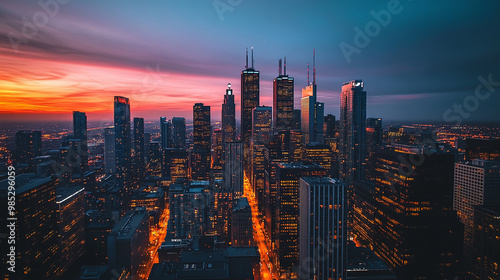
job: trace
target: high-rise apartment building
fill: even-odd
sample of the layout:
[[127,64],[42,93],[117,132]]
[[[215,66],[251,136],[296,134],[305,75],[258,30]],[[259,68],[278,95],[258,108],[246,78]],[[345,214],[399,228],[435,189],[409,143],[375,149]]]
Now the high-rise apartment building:
[[273,81],[273,125],[275,129],[293,129],[293,122],[292,122],[294,107],[294,78],[290,77],[286,74],[286,59],[285,57],[284,66],[284,71],[282,74],[281,58],[279,61],[279,75]]
[[115,142],[115,150],[116,170],[115,174],[117,186],[126,191],[128,190],[130,182],[131,160],[131,135],[130,112],[130,101],[127,97],[115,96],[114,99],[114,120]]

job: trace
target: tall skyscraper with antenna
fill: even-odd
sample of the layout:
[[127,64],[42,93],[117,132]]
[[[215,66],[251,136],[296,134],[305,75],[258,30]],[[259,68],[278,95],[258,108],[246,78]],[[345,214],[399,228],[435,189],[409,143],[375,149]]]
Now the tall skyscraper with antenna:
[[230,83],[228,83],[228,87],[224,96],[224,102],[222,105],[222,131],[223,145],[224,147],[226,142],[235,142],[236,131],[235,108],[234,98],[233,90]]
[[307,76],[307,86],[302,89],[301,108],[301,127],[305,142],[307,144],[314,142],[322,143],[324,138],[324,131],[323,127],[324,119],[324,103],[317,102],[316,68],[315,65],[315,50],[313,50],[313,81],[311,84],[309,81],[309,65],[308,63]]
[[292,129],[293,124],[292,120],[293,116],[294,104],[294,78],[290,77],[286,74],[286,56],[284,60],[283,74],[282,71],[282,61],[283,60],[279,59],[279,76],[273,80],[273,123],[274,129]]
[[259,84],[260,75],[259,71],[255,70],[254,66],[253,47],[251,50],[251,65],[249,68],[248,59],[248,48],[246,51],[246,62],[245,69],[241,73],[241,139],[243,143],[244,157],[244,167],[247,174],[250,170],[250,141],[252,133],[252,110],[259,105],[259,92],[260,82]]

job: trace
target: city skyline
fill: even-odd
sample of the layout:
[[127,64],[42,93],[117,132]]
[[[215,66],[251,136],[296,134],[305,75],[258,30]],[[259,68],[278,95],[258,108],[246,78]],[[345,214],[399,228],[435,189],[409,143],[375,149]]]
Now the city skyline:
[[[231,7],[223,1],[207,2],[195,8],[185,3],[155,2],[148,6],[127,2],[117,6],[112,3],[87,5],[69,1],[49,8],[17,1],[3,5],[0,11],[6,16],[0,22],[0,56],[6,63],[0,67],[0,92],[4,99],[0,106],[0,121],[70,120],[72,111],[81,110],[87,113],[90,122],[112,119],[112,106],[107,102],[117,95],[130,98],[132,116],[154,121],[161,116],[190,118],[190,107],[202,97],[205,104],[211,106],[214,121],[220,118],[220,93],[230,82],[235,90],[236,115],[239,120],[240,94],[239,74],[245,67],[245,48],[255,47],[255,68],[261,72],[260,105],[272,106],[272,79],[278,74],[277,59],[285,55],[288,59],[288,74],[296,79],[294,107],[300,109],[300,90],[307,85],[306,79],[307,63],[311,63],[310,51],[316,49],[318,99],[325,103],[325,114],[338,115],[340,87],[343,82],[355,79],[363,79],[369,92],[367,116],[392,120],[443,121],[445,112],[456,104],[465,104],[466,98],[474,95],[476,88],[482,85],[483,94],[497,86],[499,56],[495,52],[495,25],[494,12],[500,4],[488,0],[481,5],[441,3],[433,6],[405,1],[381,1],[367,5],[355,5],[347,1],[292,4],[235,1]],[[498,95],[492,94],[487,101],[480,100],[479,109],[464,113],[463,121],[499,121],[499,115],[493,113],[498,104]],[[357,27],[362,30],[386,11],[392,2],[395,6],[390,15],[363,47],[356,46]],[[30,35],[22,17],[31,22],[40,11],[48,14],[48,21]],[[346,54],[346,45],[354,46],[357,52]],[[447,13],[447,21],[437,15],[444,8]],[[279,30],[281,34],[261,30],[264,26],[270,30]],[[448,117],[452,119],[459,113],[453,112]]]

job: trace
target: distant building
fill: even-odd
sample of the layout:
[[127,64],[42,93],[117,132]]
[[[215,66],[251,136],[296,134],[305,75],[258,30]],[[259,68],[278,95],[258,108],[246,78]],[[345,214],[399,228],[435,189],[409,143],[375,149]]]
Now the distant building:
[[104,131],[104,165],[105,173],[108,174],[114,174],[116,170],[115,146],[115,138],[114,127],[109,127],[111,128],[105,128]]
[[209,179],[211,163],[211,134],[210,111],[210,106],[206,106],[201,103],[196,103],[193,108],[193,136],[194,144],[192,152],[191,162],[190,166],[192,171],[192,180],[207,180]]
[[334,115],[329,114],[324,117],[325,128],[324,130],[325,134],[325,138],[335,138],[336,128],[336,120]]
[[108,238],[108,264],[119,267],[124,267],[130,274],[132,278],[139,278],[139,274],[147,262],[149,258],[148,246],[149,242],[149,220],[148,213],[145,208],[137,208],[137,209],[128,213],[117,222],[113,228]]
[[241,73],[241,111],[241,140],[243,144],[244,154],[244,167],[247,172],[250,171],[250,141],[252,133],[252,110],[259,105],[260,82],[260,72],[254,68],[253,49],[252,47],[251,64],[248,64],[248,49],[246,55],[246,62],[245,69]]
[[175,148],[185,148],[186,142],[186,123],[185,118],[177,117],[172,118],[173,134],[172,132],[173,138],[173,143]]
[[465,146],[466,154],[466,160],[471,161],[475,159],[482,159],[487,160],[500,161],[500,139],[491,139],[471,138],[467,138]]
[[253,233],[252,212],[250,206],[246,197],[242,197],[236,199],[234,203],[235,204],[232,210],[231,225],[232,238],[231,239],[231,247],[248,247],[253,245]]
[[161,145],[162,149],[168,148],[172,148],[173,146],[173,138],[172,123],[171,121],[166,119],[166,117],[160,117],[160,127]]
[[140,184],[144,178],[145,170],[145,154],[144,131],[144,118],[134,118],[134,130],[133,149],[134,147],[133,169],[134,175],[133,173],[134,180],[136,184]]
[[299,263],[301,264],[299,270],[299,279],[345,279],[346,275],[347,249],[347,186],[339,180],[326,177],[300,177],[300,191],[299,210],[300,214],[299,233]]
[[15,139],[16,146],[14,154],[15,164],[31,164],[31,160],[38,156],[41,156],[41,144],[42,146],[41,137],[41,131],[31,131],[24,130],[16,132]]
[[81,148],[81,155],[80,153],[81,163],[81,171],[88,171],[88,161],[87,128],[87,117],[84,112],[74,111],[73,114],[73,138],[80,139]]
[[315,54],[313,57],[313,82],[309,84],[309,65],[308,68],[308,77],[307,86],[302,89],[301,108],[301,128],[304,135],[305,143],[306,144],[313,142],[323,143],[324,135],[324,103],[317,102],[317,92],[315,64]]
[[273,125],[275,129],[292,129],[292,122],[294,106],[294,78],[290,77],[286,74],[286,59],[285,57],[284,68],[284,73],[282,73],[281,62],[281,58],[279,61],[279,76],[273,80]]
[[167,149],[163,149],[163,158],[162,173],[164,177],[170,178],[172,182],[179,178],[188,178],[189,174],[189,155],[187,151],[181,148],[169,148]]

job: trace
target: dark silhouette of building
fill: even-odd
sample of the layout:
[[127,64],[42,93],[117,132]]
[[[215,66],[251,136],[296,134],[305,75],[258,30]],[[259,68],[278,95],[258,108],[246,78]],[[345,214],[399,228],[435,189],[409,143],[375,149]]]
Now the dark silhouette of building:
[[210,111],[210,106],[204,106],[203,103],[196,103],[193,108],[193,134],[194,146],[191,155],[191,161],[190,165],[191,171],[191,176],[193,180],[209,180],[211,161],[211,134]]
[[81,168],[82,172],[87,171],[88,169],[88,161],[87,128],[87,117],[84,112],[74,111],[73,114],[73,139],[80,139],[80,143],[81,147],[80,148]]
[[115,149],[116,171],[115,175],[116,179],[116,185],[127,193],[130,186],[131,156],[131,135],[130,112],[130,102],[128,98],[118,96],[114,96],[114,119],[115,141]]
[[133,178],[136,185],[140,184],[144,178],[145,170],[145,154],[144,131],[144,118],[134,118],[134,136],[133,145],[134,149],[133,168],[134,171]]
[[482,159],[487,160],[500,161],[500,139],[491,139],[471,138],[467,138],[465,146],[466,154],[466,160],[471,161],[475,159]]
[[367,118],[366,123],[366,179],[373,179],[373,171],[375,167],[376,169],[375,163],[375,159],[374,155],[376,149],[382,145],[382,138],[383,134],[382,127],[382,118]]
[[15,164],[31,164],[32,159],[38,156],[41,156],[41,144],[42,146],[41,137],[41,131],[31,131],[23,130],[17,132],[15,136],[15,140],[16,146],[14,156]]
[[115,146],[116,142],[114,128],[115,127],[104,128],[104,170],[106,174],[114,174],[116,171]]
[[222,113],[221,111],[222,116],[221,121],[222,119],[222,138],[223,143],[230,142],[234,142],[236,138],[236,125],[234,95],[230,83],[228,83],[228,87],[224,96],[224,102],[222,105]]
[[498,264],[500,263],[500,205],[493,205],[489,206],[474,206],[474,221],[473,225],[474,229],[473,238],[473,248],[475,249],[473,258],[475,261],[475,266],[472,272],[474,279],[483,280],[500,279],[500,268]]
[[173,135],[173,141],[174,147],[179,148],[185,148],[186,142],[186,127],[185,118],[178,117],[174,117],[173,119],[172,117]]
[[325,130],[325,138],[335,138],[336,128],[336,120],[334,115],[329,114],[324,117],[325,127],[324,132]]
[[160,117],[160,129],[161,143],[162,149],[169,148],[173,147],[173,136],[172,123],[171,121],[166,119],[166,117]]
[[244,180],[243,151],[243,143],[239,142],[230,142],[226,144],[226,149],[224,153],[225,157],[224,164],[224,182],[227,188],[233,190],[235,198],[243,195]]

